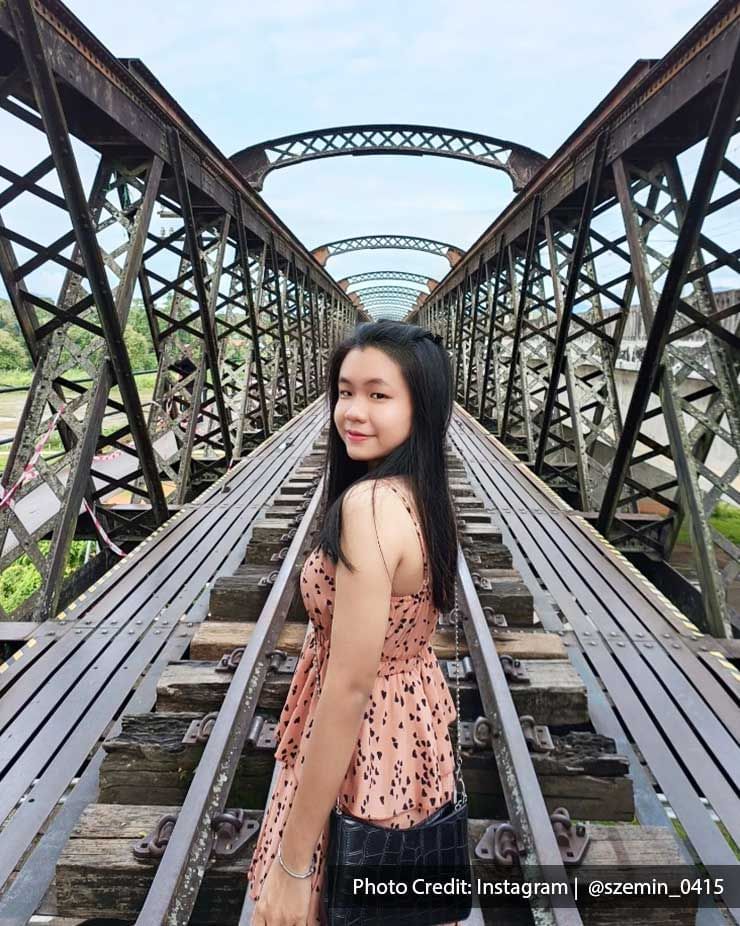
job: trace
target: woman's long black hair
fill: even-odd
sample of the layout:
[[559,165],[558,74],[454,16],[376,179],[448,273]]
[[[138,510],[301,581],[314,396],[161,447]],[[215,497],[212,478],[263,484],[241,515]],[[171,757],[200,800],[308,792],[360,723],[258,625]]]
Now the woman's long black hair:
[[[449,487],[445,453],[446,433],[452,415],[454,388],[450,359],[441,341],[428,330],[415,325],[383,319],[359,324],[353,333],[336,346],[329,359],[327,375],[327,391],[330,420],[325,466],[325,478],[320,510],[321,526],[318,545],[336,563],[340,558],[351,572],[354,568],[340,548],[341,508],[345,491],[354,483],[401,475],[407,476],[419,516],[428,554],[432,600],[435,607],[444,612],[450,611],[454,603],[458,535]],[[371,347],[381,350],[398,363],[410,393],[413,407],[411,432],[407,440],[393,450],[370,471],[366,462],[351,460],[334,422],[334,412],[339,396],[338,380],[342,363],[350,349]]]

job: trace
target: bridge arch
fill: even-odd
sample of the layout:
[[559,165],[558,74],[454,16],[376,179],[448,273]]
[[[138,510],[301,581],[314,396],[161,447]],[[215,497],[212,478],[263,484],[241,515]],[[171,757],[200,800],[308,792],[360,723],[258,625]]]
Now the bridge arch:
[[453,245],[435,240],[421,237],[401,235],[370,235],[338,240],[315,247],[311,252],[320,265],[324,266],[330,257],[359,250],[386,249],[394,249],[413,250],[429,253],[447,258],[451,267],[455,266],[463,256],[464,250]]
[[265,178],[271,171],[295,164],[323,158],[351,155],[357,156],[390,154],[419,156],[429,155],[463,160],[503,171],[510,177],[515,192],[522,190],[547,159],[544,155],[524,145],[482,134],[455,129],[411,124],[367,124],[363,125],[332,127],[288,135],[251,145],[233,154],[231,160],[255,189],[262,190]]
[[381,270],[379,271],[368,271],[350,275],[338,281],[338,285],[346,291],[350,286],[365,282],[393,280],[401,282],[408,282],[417,283],[426,287],[430,291],[437,286],[439,281],[421,274],[406,271],[392,270]]
[[359,289],[349,294],[350,296],[355,295],[359,296],[364,304],[369,300],[374,301],[382,299],[387,299],[408,300],[410,304],[417,300],[421,297],[425,298],[429,295],[423,291],[404,287],[388,286],[378,286]]

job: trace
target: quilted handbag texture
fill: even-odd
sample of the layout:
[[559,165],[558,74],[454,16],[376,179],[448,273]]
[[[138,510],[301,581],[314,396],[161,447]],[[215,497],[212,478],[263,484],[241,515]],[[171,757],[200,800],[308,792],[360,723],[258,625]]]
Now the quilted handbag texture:
[[[386,926],[390,922],[403,926],[434,926],[466,919],[472,908],[471,882],[472,874],[468,850],[468,816],[467,799],[456,804],[451,800],[425,820],[409,828],[385,828],[336,810],[331,813],[327,867],[323,898],[323,913],[327,926]],[[353,892],[354,879],[366,877],[374,883],[402,882],[408,888],[403,896],[375,895],[372,890]],[[426,893],[423,885],[431,880],[452,883],[463,889],[447,894]],[[419,878],[420,892],[413,889],[415,878]]]

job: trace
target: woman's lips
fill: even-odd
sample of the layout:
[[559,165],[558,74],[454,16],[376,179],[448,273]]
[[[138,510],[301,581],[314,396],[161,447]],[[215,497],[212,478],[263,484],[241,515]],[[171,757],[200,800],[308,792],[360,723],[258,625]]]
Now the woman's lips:
[[347,431],[347,436],[350,440],[359,442],[365,440],[372,435],[367,435],[354,433],[350,431]]

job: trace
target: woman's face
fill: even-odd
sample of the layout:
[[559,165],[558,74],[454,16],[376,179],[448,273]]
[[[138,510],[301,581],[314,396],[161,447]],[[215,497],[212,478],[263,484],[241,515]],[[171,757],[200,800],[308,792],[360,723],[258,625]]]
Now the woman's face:
[[[351,459],[367,462],[370,469],[410,436],[412,424],[412,400],[399,365],[384,352],[374,347],[352,348],[346,356],[339,371],[338,399],[334,412],[334,423]],[[352,432],[365,437],[353,440]]]

